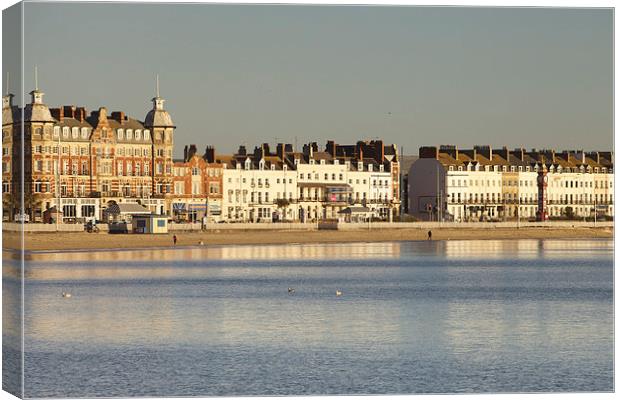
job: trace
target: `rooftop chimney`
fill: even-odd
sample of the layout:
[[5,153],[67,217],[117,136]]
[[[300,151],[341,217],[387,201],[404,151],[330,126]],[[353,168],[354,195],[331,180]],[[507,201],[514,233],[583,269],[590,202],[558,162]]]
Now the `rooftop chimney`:
[[207,146],[205,150],[204,159],[209,163],[214,163],[215,161],[215,150],[213,146]]
[[385,156],[385,149],[384,144],[382,140],[376,140],[375,142],[374,140],[375,155],[375,159],[379,164],[383,163]]
[[457,146],[453,145],[442,145],[438,148],[440,153],[444,153],[449,155],[456,160],[458,160],[459,152]]
[[496,149],[495,152],[497,154],[502,158],[507,161],[509,161],[509,152],[507,146],[504,146],[500,149]]
[[419,148],[419,158],[429,158],[438,159],[439,155],[439,149],[435,146],[424,146]]
[[123,124],[125,120],[125,113],[122,111],[114,111],[111,116],[113,117],[111,118],[122,124]]
[[186,162],[190,160],[197,152],[197,146],[194,144],[190,144],[187,154],[187,157]]
[[50,109],[50,112],[53,118],[54,118],[60,122],[63,122],[64,118],[64,108],[62,107],[58,108],[54,108]]
[[276,149],[276,153],[277,157],[281,160],[284,160],[285,158],[286,151],[285,150],[285,145],[282,143],[278,143]]
[[336,157],[336,150],[337,146],[334,140],[328,140],[326,146],[326,152],[330,154],[332,157]]
[[83,107],[78,107],[76,111],[76,117],[80,122],[84,122],[86,114],[86,109]]

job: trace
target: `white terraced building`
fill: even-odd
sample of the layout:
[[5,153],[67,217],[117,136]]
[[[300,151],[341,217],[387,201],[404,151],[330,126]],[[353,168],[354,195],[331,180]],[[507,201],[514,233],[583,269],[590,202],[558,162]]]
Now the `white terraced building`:
[[400,207],[399,164],[395,146],[384,146],[381,141],[359,142],[355,145],[341,146],[329,140],[325,151],[319,151],[316,142],[305,145],[302,152],[295,152],[290,144],[278,144],[276,152],[270,153],[268,143],[256,148],[253,153],[248,153],[242,145],[235,155],[219,155],[214,157],[215,161],[223,164],[223,219],[228,222],[239,221],[265,222],[282,221],[309,221],[344,219],[341,211],[351,206],[367,207],[370,215],[376,219],[391,220],[396,216]]
[[489,146],[477,146],[469,150],[459,150],[454,146],[421,147],[420,158],[411,166],[408,177],[408,209],[410,214],[421,220],[465,221],[575,219],[613,218],[613,154],[609,152],[564,151],[557,153],[553,150],[527,151],[520,149],[509,151],[505,148],[493,149]]

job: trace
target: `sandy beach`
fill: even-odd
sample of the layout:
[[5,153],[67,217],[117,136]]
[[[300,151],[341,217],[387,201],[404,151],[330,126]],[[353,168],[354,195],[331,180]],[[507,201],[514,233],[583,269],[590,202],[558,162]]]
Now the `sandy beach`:
[[[198,245],[201,241],[206,245],[271,244],[304,243],[316,243],[406,241],[427,239],[427,229],[385,229],[368,231],[337,231],[333,230],[317,231],[227,231],[205,232],[177,232],[177,246],[189,246]],[[147,235],[129,234],[81,233],[30,233],[26,235],[25,246],[27,250],[63,250],[164,247],[173,246],[173,234]],[[497,240],[567,238],[613,238],[613,228],[574,227],[576,228],[497,228],[493,229],[475,228],[462,229],[448,228],[437,228],[432,230],[432,240]],[[3,232],[3,248],[17,248],[19,242],[16,233]]]

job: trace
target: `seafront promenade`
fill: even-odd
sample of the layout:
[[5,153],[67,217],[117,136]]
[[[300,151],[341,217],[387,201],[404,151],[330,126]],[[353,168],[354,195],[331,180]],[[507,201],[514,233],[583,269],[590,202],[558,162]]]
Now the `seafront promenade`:
[[[481,240],[542,239],[559,238],[574,239],[613,238],[613,222],[597,222],[595,227],[593,222],[566,221],[540,223],[528,222],[475,223],[435,223],[428,222],[406,223],[334,224],[330,226],[326,224],[217,224],[201,230],[199,226],[191,226],[187,224],[171,224],[169,234],[146,235],[142,234],[119,234],[56,231],[48,232],[26,232],[24,243],[27,250],[74,250],[165,247],[173,246],[172,236],[177,235],[177,246],[215,245],[261,244],[327,243],[350,242],[373,242],[427,240],[428,230],[432,231],[432,240],[466,240],[477,239]],[[12,226],[5,224],[3,232],[3,249],[18,249],[20,241],[18,232],[10,230]],[[26,224],[26,228],[44,225]]]

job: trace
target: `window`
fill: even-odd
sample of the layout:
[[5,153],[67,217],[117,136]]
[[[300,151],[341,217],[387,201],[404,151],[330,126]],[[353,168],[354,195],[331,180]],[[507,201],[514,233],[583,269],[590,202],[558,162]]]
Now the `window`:
[[200,187],[201,183],[199,182],[192,182],[192,194],[200,194],[201,192]]
[[81,128],[81,135],[82,139],[87,139],[88,137],[88,129],[86,127],[82,127],[84,128]]
[[123,140],[124,138],[124,133],[123,129],[118,129],[117,132],[117,139],[119,140]]
[[68,138],[69,136],[69,127],[64,127],[63,126],[62,131],[63,138]]
[[77,127],[73,127],[72,130],[72,134],[71,132],[72,139],[77,139],[79,135],[79,128]]
[[127,129],[126,132],[126,136],[127,140],[131,140],[132,139],[133,131],[131,129]]
[[136,130],[134,136],[136,140],[141,140],[141,132],[138,128],[138,130]]
[[150,131],[148,130],[144,130],[144,140],[150,140]]

